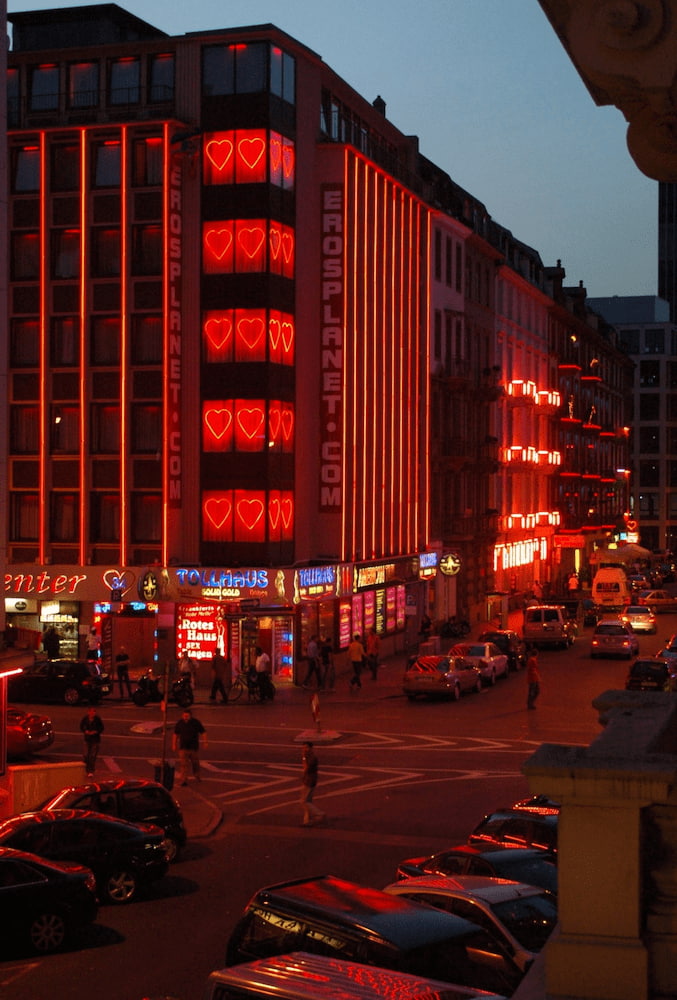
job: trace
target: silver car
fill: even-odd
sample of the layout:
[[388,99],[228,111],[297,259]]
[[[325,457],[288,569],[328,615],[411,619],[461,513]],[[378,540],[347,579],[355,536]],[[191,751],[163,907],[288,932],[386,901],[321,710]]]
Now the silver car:
[[622,614],[622,619],[629,624],[634,632],[638,633],[655,634],[657,630],[657,621],[656,616],[651,607],[640,605],[629,605]]
[[598,624],[593,634],[591,644],[590,657],[595,658],[605,656],[630,658],[637,655],[639,651],[639,642],[630,625],[621,618],[616,619],[602,619]]

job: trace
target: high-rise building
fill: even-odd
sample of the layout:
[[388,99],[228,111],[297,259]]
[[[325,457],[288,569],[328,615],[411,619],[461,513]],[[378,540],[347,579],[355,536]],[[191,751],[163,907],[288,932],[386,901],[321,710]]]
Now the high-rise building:
[[658,184],[658,296],[668,302],[670,307],[670,318],[673,322],[677,321],[677,183],[663,181]]

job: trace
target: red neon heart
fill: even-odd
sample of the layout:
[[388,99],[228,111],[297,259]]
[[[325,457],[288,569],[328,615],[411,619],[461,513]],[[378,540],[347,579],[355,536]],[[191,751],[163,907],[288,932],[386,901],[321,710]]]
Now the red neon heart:
[[222,171],[228,163],[233,153],[233,144],[231,140],[227,139],[221,139],[219,140],[212,140],[207,143],[205,150],[207,157],[213,165],[218,171]]
[[265,142],[261,137],[254,138],[243,138],[238,141],[238,154],[247,167],[253,170],[261,159],[265,152]]
[[273,260],[277,259],[279,255],[282,243],[282,234],[278,228],[271,226],[269,237],[269,243]]
[[228,430],[232,421],[232,414],[230,410],[225,408],[211,408],[205,412],[204,421],[210,432],[216,440],[220,440]]
[[237,327],[238,335],[245,345],[251,352],[256,347],[264,332],[264,327],[263,320],[257,318],[243,319],[238,320]]
[[244,252],[250,259],[254,259],[261,250],[265,239],[265,234],[262,227],[257,227],[253,228],[247,228],[239,230],[238,235],[238,243]]
[[269,522],[272,530],[276,531],[280,518],[280,502],[278,498],[270,498],[268,507],[269,513]]
[[271,441],[276,442],[279,434],[281,422],[281,413],[278,407],[273,408],[271,403],[271,407],[269,411],[269,426]]
[[281,329],[283,346],[285,353],[288,353],[293,343],[294,337],[294,328],[293,323],[284,321]]
[[237,514],[245,528],[251,532],[256,526],[263,515],[264,509],[263,501],[256,499],[249,500],[240,500],[237,504]]
[[212,254],[220,261],[229,250],[232,243],[232,233],[230,229],[212,229],[208,230],[205,236],[205,243]]
[[216,530],[220,530],[229,518],[232,510],[232,503],[227,499],[209,498],[204,505],[204,510],[206,515]]
[[287,179],[292,176],[294,168],[295,156],[295,152],[293,147],[286,144],[283,148],[283,170],[284,174]]
[[263,425],[265,417],[263,408],[259,407],[245,408],[247,407],[239,407],[237,413],[237,423],[247,438],[251,440],[259,433]]
[[292,232],[284,232],[282,235],[282,247],[284,258],[286,263],[289,264],[293,256],[294,244],[294,238]]
[[270,344],[273,351],[277,350],[281,333],[281,323],[279,319],[271,317],[269,320],[269,334]]
[[102,578],[105,585],[109,590],[121,590],[124,594],[128,592],[132,586],[135,580],[135,575],[127,570],[109,569],[103,573]]
[[292,521],[293,511],[293,500],[290,498],[284,498],[281,502],[281,513],[284,529],[289,530]]
[[289,409],[283,409],[281,413],[281,421],[282,431],[285,441],[289,442],[293,433],[294,417],[293,411]]
[[282,144],[279,137],[271,137],[270,142],[270,150],[271,166],[274,173],[279,169],[282,157]]
[[211,318],[206,321],[204,325],[205,333],[215,350],[220,351],[224,348],[230,339],[232,334],[232,321],[226,317],[220,318]]

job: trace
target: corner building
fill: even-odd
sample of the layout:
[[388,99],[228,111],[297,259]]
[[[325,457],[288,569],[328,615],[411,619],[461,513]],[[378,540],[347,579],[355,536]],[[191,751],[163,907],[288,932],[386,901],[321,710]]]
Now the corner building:
[[416,144],[387,122],[382,103],[364,101],[311,51],[271,25],[170,37],[112,3],[78,8],[10,14],[14,44],[8,56],[9,248],[7,551],[4,594],[6,619],[33,645],[50,623],[60,632],[62,656],[76,654],[91,623],[101,632],[105,661],[124,642],[137,666],[173,659],[184,648],[198,660],[209,661],[217,644],[232,652],[234,669],[250,662],[258,644],[270,653],[276,678],[290,678],[311,634],[329,635],[336,651],[372,628],[394,643],[416,629],[435,555],[428,552],[427,447],[430,211],[416,187]]

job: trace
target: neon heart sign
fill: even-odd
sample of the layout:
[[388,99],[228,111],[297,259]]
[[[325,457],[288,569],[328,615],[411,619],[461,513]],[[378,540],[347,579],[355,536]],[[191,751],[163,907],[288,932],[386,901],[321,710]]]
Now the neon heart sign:
[[221,171],[228,165],[233,153],[233,144],[231,140],[227,139],[222,139],[218,140],[211,140],[206,145],[205,152],[209,160],[217,171]]
[[136,578],[134,574],[127,570],[108,569],[103,574],[102,578],[105,585],[109,590],[120,590],[124,595],[130,590],[134,583]]
[[212,317],[207,320],[204,325],[204,331],[212,347],[217,351],[222,351],[226,346],[231,338],[233,328],[231,320],[226,315],[218,318]]
[[265,153],[265,141],[261,138],[243,138],[238,141],[237,148],[238,154],[242,162],[251,170],[256,167]]
[[226,498],[215,498],[213,497],[206,500],[204,504],[204,512],[206,516],[217,531],[223,528],[230,517],[232,512],[232,502]]
[[218,441],[224,436],[230,427],[232,422],[232,414],[229,408],[211,408],[205,411],[204,418],[204,422],[213,437]]
[[230,228],[223,228],[219,229],[211,229],[206,232],[205,237],[205,243],[208,249],[217,260],[221,260],[229,250],[232,244],[232,232]]
[[237,516],[242,524],[248,532],[252,532],[262,518],[264,511],[264,506],[263,501],[256,499],[242,499],[238,501],[236,506]]

